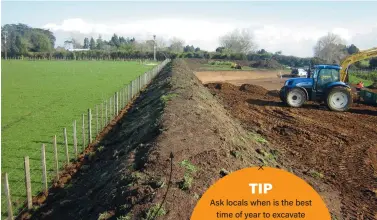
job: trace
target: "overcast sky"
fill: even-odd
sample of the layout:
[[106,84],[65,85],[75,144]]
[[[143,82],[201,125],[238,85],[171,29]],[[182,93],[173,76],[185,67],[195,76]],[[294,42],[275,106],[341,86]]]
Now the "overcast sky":
[[134,37],[138,40],[151,39],[154,34],[167,40],[174,36],[183,39],[186,44],[193,45],[208,50],[215,50],[219,45],[219,37],[236,28],[248,28],[254,35],[258,48],[273,52],[281,50],[285,55],[308,56],[313,56],[313,47],[317,39],[329,32],[339,34],[348,44],[352,43],[362,49],[366,49],[377,46],[377,2],[260,2],[213,2],[180,2],[176,1],[164,2],[131,2],[67,1],[63,2],[53,1],[46,2],[40,1],[1,1],[1,24],[18,23],[23,23],[33,27],[47,28],[53,31],[57,39],[56,45],[61,45],[70,37],[82,38],[92,36],[97,38],[100,33],[104,39],[110,38],[113,33],[127,37]]

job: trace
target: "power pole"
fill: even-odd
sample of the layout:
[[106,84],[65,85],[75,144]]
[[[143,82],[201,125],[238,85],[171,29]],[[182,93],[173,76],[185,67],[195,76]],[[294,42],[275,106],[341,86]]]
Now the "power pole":
[[156,35],[153,35],[154,39],[154,61],[156,61]]

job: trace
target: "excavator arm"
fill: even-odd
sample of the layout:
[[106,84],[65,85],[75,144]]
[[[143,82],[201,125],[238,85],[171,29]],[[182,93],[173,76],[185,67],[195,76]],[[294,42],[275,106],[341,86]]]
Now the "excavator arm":
[[341,66],[342,67],[340,71],[340,80],[343,82],[348,82],[348,69],[350,65],[356,62],[366,59],[374,57],[377,57],[377,47],[375,48],[370,49],[362,51],[361,51],[350,56],[349,56],[342,61]]

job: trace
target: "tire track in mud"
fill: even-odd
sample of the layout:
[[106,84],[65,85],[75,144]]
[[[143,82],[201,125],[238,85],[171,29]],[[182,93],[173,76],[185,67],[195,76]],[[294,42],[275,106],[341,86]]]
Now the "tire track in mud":
[[[327,193],[318,189],[329,187],[339,192],[339,198],[331,199],[340,202],[338,211],[331,202],[327,202],[327,206],[341,219],[377,219],[377,187],[376,162],[373,148],[377,148],[377,119],[376,114],[362,114],[369,112],[377,112],[377,107],[358,105],[353,106],[350,112],[332,112],[317,104],[310,103],[302,108],[291,108],[283,106],[277,96],[261,87],[252,85],[243,85],[239,87],[225,83],[223,84],[208,84],[207,86],[213,95],[218,97],[233,116],[239,119],[247,129],[258,132],[268,140],[272,146],[278,150],[282,156],[279,161],[292,167],[296,174],[310,183],[324,197],[328,197]],[[311,171],[323,174],[323,178],[312,178]]]

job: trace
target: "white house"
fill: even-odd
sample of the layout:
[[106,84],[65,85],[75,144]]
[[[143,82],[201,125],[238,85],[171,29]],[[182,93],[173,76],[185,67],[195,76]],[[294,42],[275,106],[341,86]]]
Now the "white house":
[[67,48],[68,51],[87,51],[91,49],[79,49]]

